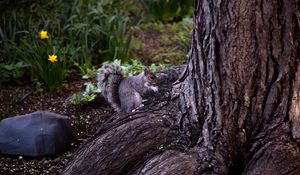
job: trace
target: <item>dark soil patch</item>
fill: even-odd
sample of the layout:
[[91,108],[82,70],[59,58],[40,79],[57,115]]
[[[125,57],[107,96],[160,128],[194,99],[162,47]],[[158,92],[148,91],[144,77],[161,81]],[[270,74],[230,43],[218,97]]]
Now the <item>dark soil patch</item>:
[[[61,92],[51,94],[46,92],[38,93],[31,93],[34,88],[30,82],[26,82],[18,84],[13,84],[0,87],[0,113],[2,118],[25,114],[39,110],[46,110],[68,116],[72,122],[72,126],[76,135],[76,139],[69,149],[59,155],[55,155],[47,157],[34,158],[18,156],[0,155],[0,174],[54,174],[58,174],[67,162],[74,151],[88,138],[93,135],[99,126],[107,119],[111,116],[112,112],[110,107],[100,98],[99,98],[93,103],[83,106],[80,110],[76,109],[74,105],[68,102],[68,98],[73,94],[83,91],[84,83],[85,81],[78,77],[73,77],[65,81],[63,89]],[[29,95],[24,100],[20,100],[27,95]]]

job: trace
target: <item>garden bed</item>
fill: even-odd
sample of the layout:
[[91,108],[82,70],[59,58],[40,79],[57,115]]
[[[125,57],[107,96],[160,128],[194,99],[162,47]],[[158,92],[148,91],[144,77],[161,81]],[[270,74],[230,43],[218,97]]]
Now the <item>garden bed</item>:
[[[156,11],[157,4],[148,3],[148,11],[141,7],[140,1],[133,0],[127,1],[91,1],[84,3],[80,1],[68,2],[50,1],[46,4],[36,1],[6,1],[0,2],[0,7],[6,7],[0,15],[0,27],[2,34],[0,38],[0,119],[29,113],[39,110],[45,110],[68,116],[71,120],[76,137],[69,149],[58,155],[34,158],[18,156],[0,155],[0,174],[58,174],[69,160],[73,152],[87,139],[94,134],[101,124],[107,120],[114,113],[108,104],[99,96],[94,100],[86,104],[73,105],[70,101],[71,96],[83,92],[85,88],[84,83],[89,82],[96,83],[95,77],[96,71],[104,61],[120,60],[128,65],[132,65],[133,69],[142,67],[141,64],[148,65],[155,64],[164,68],[184,63],[186,53],[188,52],[192,29],[192,18],[187,16],[175,22],[169,20],[177,16],[176,12],[167,12]],[[170,6],[166,1],[161,0],[161,5]],[[40,33],[48,31],[42,37]],[[88,79],[82,79],[85,75]],[[16,15],[16,19],[11,17]],[[44,82],[44,86],[39,85]],[[126,42],[130,38],[130,42]]]
[[[84,106],[80,109],[76,109],[76,107],[68,101],[69,97],[74,93],[83,91],[83,85],[85,81],[79,77],[71,77],[65,81],[61,92],[51,94],[46,92],[36,93],[30,93],[34,88],[30,82],[26,82],[17,84],[13,84],[0,87],[0,114],[9,114],[9,116],[21,115],[36,111],[37,110],[46,110],[68,116],[71,120],[73,129],[77,139],[72,143],[71,147],[60,155],[55,155],[48,157],[33,158],[27,157],[17,156],[1,155],[0,160],[0,174],[57,174],[69,159],[71,155],[85,139],[89,138],[97,129],[112,113],[112,109],[100,100],[97,101]],[[23,101],[19,100],[28,95]]]

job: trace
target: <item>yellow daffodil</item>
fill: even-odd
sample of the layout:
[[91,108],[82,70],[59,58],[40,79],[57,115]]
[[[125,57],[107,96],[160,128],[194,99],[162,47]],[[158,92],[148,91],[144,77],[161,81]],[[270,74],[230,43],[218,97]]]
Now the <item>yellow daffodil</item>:
[[57,56],[53,54],[54,55],[48,55],[49,58],[47,59],[52,63],[57,62]]
[[39,34],[40,39],[47,39],[48,37],[47,31],[43,31],[43,29]]

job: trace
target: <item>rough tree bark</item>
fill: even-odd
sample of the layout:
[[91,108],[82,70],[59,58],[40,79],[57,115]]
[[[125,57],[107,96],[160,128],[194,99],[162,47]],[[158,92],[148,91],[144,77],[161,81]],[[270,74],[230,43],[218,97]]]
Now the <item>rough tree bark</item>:
[[300,6],[298,0],[217,0],[213,1],[205,0],[198,0],[195,4],[194,28],[192,46],[188,56],[187,64],[171,93],[166,93],[159,103],[152,106],[146,105],[148,110],[138,111],[127,116],[120,116],[113,118],[101,127],[98,133],[76,152],[72,159],[61,173],[66,174],[194,174],[300,174],[300,54],[299,37]]

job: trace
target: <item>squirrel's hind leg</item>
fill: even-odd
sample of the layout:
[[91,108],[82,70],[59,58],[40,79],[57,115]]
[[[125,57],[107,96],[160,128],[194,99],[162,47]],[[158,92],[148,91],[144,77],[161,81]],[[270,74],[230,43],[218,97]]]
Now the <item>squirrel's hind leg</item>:
[[122,111],[128,113],[130,113],[131,112],[142,104],[142,98],[139,93],[135,92],[134,93],[126,94],[126,96],[122,96],[124,97],[120,99]]

